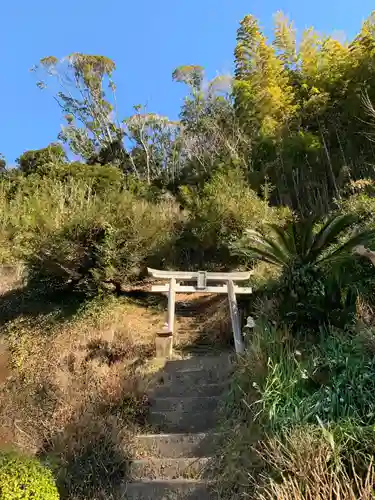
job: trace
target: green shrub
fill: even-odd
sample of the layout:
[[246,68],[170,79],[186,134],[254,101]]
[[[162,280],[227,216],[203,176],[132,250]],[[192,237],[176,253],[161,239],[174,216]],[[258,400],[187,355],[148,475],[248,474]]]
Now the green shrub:
[[290,269],[285,269],[279,279],[276,287],[271,291],[276,294],[278,318],[281,323],[289,326],[290,330],[297,334],[306,330],[316,332],[319,328],[332,326],[342,328],[349,327],[354,324],[356,317],[358,292],[352,281],[352,276],[345,276],[350,279],[345,282],[343,273],[335,274],[331,270],[321,269],[317,266],[311,265],[295,265]]
[[261,230],[270,222],[282,224],[290,215],[289,210],[284,207],[278,208],[270,207],[267,201],[262,199],[250,188],[239,170],[234,169],[227,171],[219,171],[204,185],[202,190],[185,187],[181,189],[182,204],[189,214],[188,218],[180,237],[176,244],[180,265],[186,267],[192,267],[229,269],[249,261],[232,254],[231,243],[241,237],[246,229],[251,228]]
[[[164,266],[169,257],[175,233],[176,224],[180,218],[180,212],[173,199],[153,203],[122,188],[122,173],[112,167],[96,166],[83,167],[73,164],[62,168],[60,180],[57,176],[21,175],[0,182],[0,260],[5,263],[21,260],[26,263],[30,281],[52,288],[61,288],[67,285],[73,285],[86,290],[96,290],[103,286],[125,283],[138,278],[147,264]],[[98,174],[91,177],[91,170]],[[70,175],[70,169],[74,170],[74,175]]]
[[[346,261],[342,267],[342,275],[350,276],[358,293],[360,307],[358,311],[359,318],[366,323],[374,324],[375,296],[375,268],[368,258],[356,256],[356,257]],[[356,214],[359,219],[358,229],[375,229],[375,186],[374,181],[363,179],[350,184],[350,196],[340,201],[339,207],[342,213],[346,213]],[[366,246],[375,251],[375,241],[371,240]]]
[[2,251],[10,259],[22,260],[33,251],[33,242],[62,227],[70,218],[72,214],[81,209],[81,217],[86,217],[90,213],[91,205],[88,201],[92,198],[93,192],[92,187],[87,182],[70,179],[63,182],[51,177],[41,177],[37,175],[26,176],[18,175],[11,179],[7,179],[0,183],[0,239],[3,244]]
[[69,286],[77,290],[88,292],[96,292],[102,288],[115,288],[119,290],[121,286],[139,278],[147,265],[162,266],[173,242],[175,226],[179,216],[174,202],[164,202],[157,204],[138,199],[129,193],[112,191],[105,196],[92,195],[88,191],[77,199],[66,199],[63,204],[68,204],[69,216],[63,219],[60,227],[40,235],[39,240],[34,243],[33,250],[25,259],[30,282],[42,284],[50,289],[59,289]]
[[15,193],[21,191],[25,194],[34,193],[36,188],[43,189],[50,183],[58,183],[63,185],[66,183],[76,182],[79,184],[85,184],[91,188],[92,192],[101,193],[112,190],[117,191],[124,187],[125,183],[125,178],[123,173],[119,168],[109,165],[88,165],[78,162],[67,163],[61,162],[47,165],[45,170],[38,169],[26,175],[19,171],[17,175],[8,175],[6,180],[10,181],[11,192]]
[[367,179],[362,179],[349,184],[349,196],[346,197],[340,200],[339,205],[340,210],[344,213],[353,213],[360,217],[369,225],[374,225],[375,221],[375,185],[374,181]]
[[3,500],[59,500],[59,495],[51,471],[44,467],[35,459],[26,457],[22,457],[14,453],[4,453],[0,455],[0,498]]
[[109,165],[88,165],[74,161],[73,163],[61,164],[56,167],[53,172],[53,176],[60,181],[66,181],[72,179],[78,181],[82,181],[87,183],[95,193],[101,193],[111,190],[118,191],[125,185],[125,178],[123,172],[117,167]]
[[48,147],[37,150],[32,150],[24,152],[17,160],[20,170],[27,175],[36,173],[41,174],[48,174],[55,165],[66,161],[66,155],[63,148],[60,144],[51,143]]

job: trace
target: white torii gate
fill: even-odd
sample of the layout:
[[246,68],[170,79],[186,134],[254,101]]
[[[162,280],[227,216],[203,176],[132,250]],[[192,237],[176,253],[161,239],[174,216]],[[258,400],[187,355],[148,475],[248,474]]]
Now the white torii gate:
[[[152,286],[152,292],[168,293],[168,319],[167,323],[169,336],[173,337],[174,328],[175,308],[176,293],[211,293],[228,294],[229,305],[234,339],[235,349],[237,353],[244,353],[244,344],[242,336],[239,312],[237,302],[236,293],[243,294],[252,294],[252,288],[235,286],[234,282],[239,281],[247,281],[253,272],[233,272],[227,273],[199,271],[195,272],[171,271],[165,271],[148,268],[149,275],[160,280],[168,280],[170,284],[156,285]],[[196,281],[196,285],[180,285],[180,281]],[[210,285],[206,284],[210,281],[222,284]]]

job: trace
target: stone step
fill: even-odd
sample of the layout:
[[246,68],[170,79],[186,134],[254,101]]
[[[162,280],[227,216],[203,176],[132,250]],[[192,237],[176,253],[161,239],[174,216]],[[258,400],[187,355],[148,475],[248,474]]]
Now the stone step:
[[219,438],[219,434],[209,433],[196,433],[194,434],[162,434],[140,435],[135,437],[133,445],[136,458],[149,457],[182,458],[205,457],[213,455],[215,451],[215,444]]
[[167,481],[157,480],[144,480],[140,482],[127,483],[125,494],[125,498],[131,500],[217,500],[218,497],[211,493],[206,482],[194,480],[171,480]]
[[156,412],[151,409],[149,416],[149,424],[160,432],[169,433],[181,433],[204,432],[212,429],[216,427],[218,420],[216,413],[211,411],[200,411],[195,413],[191,413],[178,411],[172,411]]
[[228,354],[217,356],[195,356],[188,358],[179,360],[167,361],[164,368],[166,372],[170,373],[183,372],[206,370],[212,370],[219,369],[220,371],[225,370],[230,370],[233,362],[232,353],[226,353]]
[[189,387],[192,385],[199,385],[222,382],[228,379],[228,372],[217,367],[213,369],[202,369],[170,372],[164,371],[158,378],[159,384],[166,384],[170,383],[175,384],[179,384],[185,387]]
[[228,384],[223,382],[219,383],[200,384],[197,386],[191,385],[187,387],[178,383],[169,382],[167,383],[155,386],[149,393],[151,398],[158,398],[177,397],[181,396],[186,397],[203,397],[201,396],[212,397],[223,395],[228,388]]
[[208,338],[204,338],[200,337],[200,340],[194,340],[194,344],[193,342],[184,340],[184,335],[178,335],[176,344],[174,346],[174,350],[176,353],[180,353],[186,356],[187,355],[194,357],[201,357],[205,355],[210,356],[216,356],[221,355],[223,349],[222,345],[217,346],[212,344],[212,340]]
[[196,479],[201,476],[208,462],[209,458],[205,457],[197,458],[156,458],[145,458],[132,461],[130,465],[130,476],[132,480],[153,479],[176,479],[180,478],[187,479]]
[[189,412],[195,413],[201,411],[216,411],[219,405],[221,398],[216,396],[214,397],[208,397],[203,396],[199,397],[182,397],[150,398],[150,405],[153,411],[160,412],[166,411]]

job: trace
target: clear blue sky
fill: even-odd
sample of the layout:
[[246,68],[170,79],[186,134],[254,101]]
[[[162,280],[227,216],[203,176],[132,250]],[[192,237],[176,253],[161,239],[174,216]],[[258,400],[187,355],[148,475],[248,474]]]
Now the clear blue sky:
[[49,94],[39,91],[35,85],[35,77],[28,71],[40,58],[49,55],[60,57],[75,52],[105,55],[115,60],[118,68],[115,75],[121,116],[130,115],[132,104],[147,104],[150,111],[176,117],[184,92],[183,85],[171,82],[171,73],[176,66],[184,64],[199,64],[205,67],[210,78],[218,72],[227,72],[232,70],[236,29],[241,18],[250,12],[258,17],[266,32],[270,33],[273,13],[281,9],[292,18],[299,30],[312,25],[318,30],[327,33],[334,31],[345,32],[350,39],[358,32],[362,21],[375,7],[373,0],[312,0],[133,0],[64,0],[60,2],[49,0],[0,0],[0,52],[3,76],[0,81],[1,119],[0,150],[11,164],[25,150],[44,147],[56,138],[62,121],[59,109]]

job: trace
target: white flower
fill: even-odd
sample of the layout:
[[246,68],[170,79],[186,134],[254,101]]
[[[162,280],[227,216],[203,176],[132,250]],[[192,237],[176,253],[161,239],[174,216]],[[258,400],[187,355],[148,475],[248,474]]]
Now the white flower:
[[247,328],[253,328],[255,327],[255,323],[254,319],[250,316],[247,317],[247,322],[245,326]]
[[298,350],[296,350],[295,353],[296,357],[297,355],[298,357],[302,355],[300,351]]
[[301,376],[303,379],[307,379],[309,378],[308,374],[306,370],[302,370],[301,372]]

